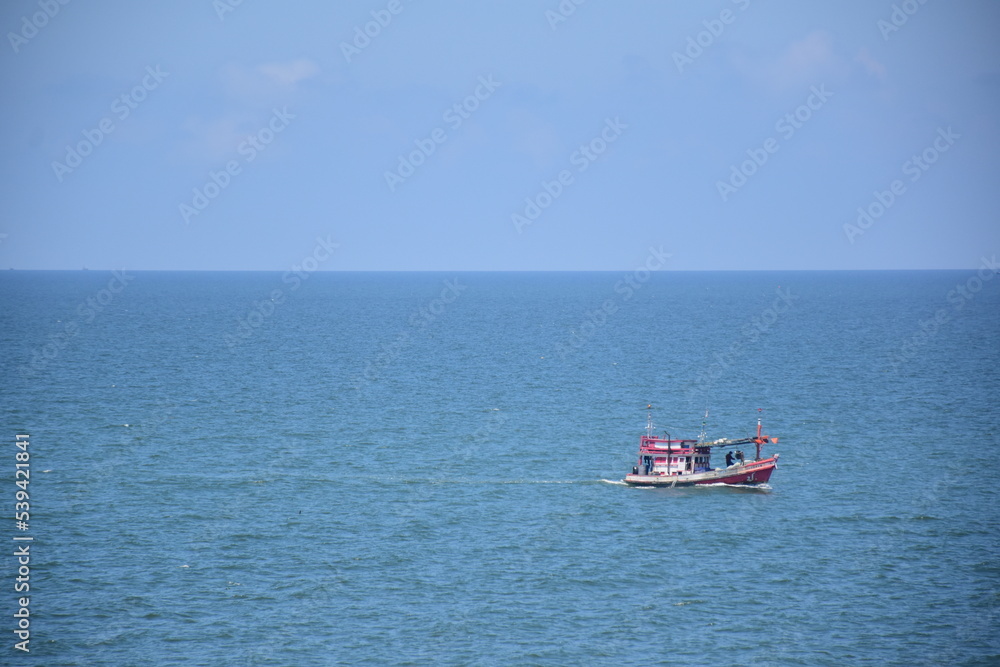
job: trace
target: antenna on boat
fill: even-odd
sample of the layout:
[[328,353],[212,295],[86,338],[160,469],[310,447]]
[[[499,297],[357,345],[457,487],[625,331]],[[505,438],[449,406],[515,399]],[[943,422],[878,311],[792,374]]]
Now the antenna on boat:
[[709,411],[708,407],[706,407],[701,430],[698,439],[699,442],[704,442],[706,437],[706,428],[707,420],[709,415]]
[[653,427],[651,412],[651,404],[647,404],[647,425],[646,429],[647,431],[647,437],[652,437]]

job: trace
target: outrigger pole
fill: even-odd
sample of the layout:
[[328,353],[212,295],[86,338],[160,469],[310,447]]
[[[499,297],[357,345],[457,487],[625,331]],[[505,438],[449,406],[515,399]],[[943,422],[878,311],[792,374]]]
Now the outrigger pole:
[[777,443],[779,438],[762,434],[762,427],[761,418],[758,418],[756,437],[749,437],[737,439],[722,439],[705,443],[700,443],[700,446],[713,447],[725,447],[751,443],[755,444],[756,450],[756,456],[755,460],[760,460],[761,450],[762,445],[770,443]]

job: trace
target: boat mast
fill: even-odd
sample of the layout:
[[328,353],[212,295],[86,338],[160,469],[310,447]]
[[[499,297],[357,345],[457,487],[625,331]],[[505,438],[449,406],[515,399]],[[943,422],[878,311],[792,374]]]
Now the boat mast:
[[761,422],[761,418],[758,416],[757,433],[755,440],[756,452],[755,460],[760,460],[761,446],[762,442],[761,437],[761,431],[762,427]]
[[[761,454],[761,449],[762,445],[769,442],[772,443],[778,443],[778,437],[762,436],[761,416],[758,417],[757,433],[755,438],[753,438],[756,448],[756,460],[760,460]],[[762,411],[759,407],[758,414]]]
[[[652,438],[653,426],[651,411],[651,404],[647,404],[647,413],[646,440],[644,444],[648,447],[649,443],[648,439]],[[650,457],[647,464],[647,473],[652,470],[652,466],[655,461],[656,460]],[[642,445],[640,448],[640,455],[642,452]],[[648,453],[646,456],[649,457]]]
[[[651,404],[647,404],[647,438],[653,438],[653,430],[654,428],[651,413]],[[671,462],[672,448],[670,442],[670,434],[666,432],[667,450],[667,454],[666,458],[667,462],[667,475],[669,475],[671,471]],[[652,455],[652,462],[655,466],[655,455]]]

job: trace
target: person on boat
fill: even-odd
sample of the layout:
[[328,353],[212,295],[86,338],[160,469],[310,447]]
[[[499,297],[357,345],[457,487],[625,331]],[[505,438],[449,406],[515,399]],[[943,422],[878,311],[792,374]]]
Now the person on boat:
[[740,465],[744,465],[745,463],[744,455],[742,451],[737,449],[736,453],[736,457],[739,462]]
[[734,459],[734,455],[732,451],[728,451],[726,455],[726,463],[727,467],[729,467],[733,465]]

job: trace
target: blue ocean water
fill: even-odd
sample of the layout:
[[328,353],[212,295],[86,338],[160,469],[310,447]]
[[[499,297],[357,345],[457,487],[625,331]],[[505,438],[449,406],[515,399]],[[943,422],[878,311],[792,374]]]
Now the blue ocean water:
[[[298,280],[280,273],[6,272],[0,276],[0,330],[6,515],[13,516],[14,434],[31,435],[31,655],[13,650],[15,558],[4,559],[1,663],[51,665],[613,664],[936,665],[1000,664],[1000,512],[993,473],[1000,434],[1000,281],[987,271],[883,272],[529,273],[315,273]],[[752,432],[760,415],[782,458],[768,488],[634,489],[618,482],[632,467],[649,402],[658,430],[688,436],[737,437]],[[13,544],[13,520],[0,538]]]

